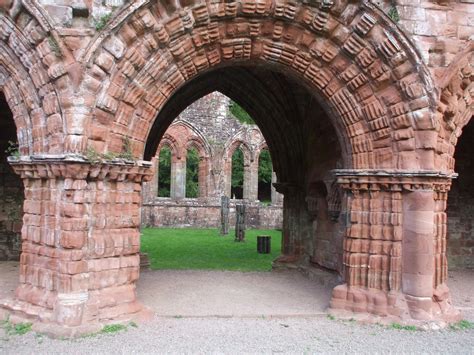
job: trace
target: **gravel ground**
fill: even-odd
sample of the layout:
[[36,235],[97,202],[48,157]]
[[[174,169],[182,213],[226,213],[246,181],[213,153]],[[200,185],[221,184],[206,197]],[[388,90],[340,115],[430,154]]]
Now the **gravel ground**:
[[29,334],[21,336],[14,336],[0,342],[0,354],[95,354],[108,353],[125,354],[164,353],[411,353],[472,354],[474,349],[474,330],[462,331],[445,330],[439,331],[413,331],[388,329],[381,326],[356,324],[319,317],[315,318],[250,319],[234,318],[157,318],[152,322],[111,335],[103,335],[75,340],[54,340]]
[[[138,287],[140,301],[156,311],[157,316],[151,321],[114,334],[103,334],[75,340],[54,340],[31,332],[23,336],[8,335],[0,329],[0,354],[69,354],[134,353],[345,353],[429,353],[474,354],[474,329],[464,330],[415,331],[394,329],[376,325],[365,325],[329,319],[324,312],[329,300],[331,288],[294,272],[249,273],[189,270],[191,271],[150,271],[142,273]],[[451,271],[449,285],[452,291],[454,304],[462,310],[465,319],[474,321],[474,271]],[[16,283],[18,268],[16,263],[1,263],[0,268],[0,297],[11,296]]]

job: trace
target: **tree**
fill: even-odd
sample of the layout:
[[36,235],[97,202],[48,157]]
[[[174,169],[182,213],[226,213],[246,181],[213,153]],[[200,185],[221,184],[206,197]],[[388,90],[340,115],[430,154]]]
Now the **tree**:
[[199,195],[199,152],[194,148],[192,148],[187,151],[186,170],[186,198],[197,198]]
[[230,112],[240,123],[245,124],[255,124],[255,122],[249,114],[239,105],[235,102],[231,100],[229,104],[229,110]]
[[271,183],[272,179],[272,174],[273,170],[271,157],[269,151],[265,149],[260,154],[259,160],[258,177],[259,182],[270,183]]
[[243,198],[242,193],[243,195],[244,175],[244,158],[242,150],[239,148],[234,151],[232,158],[232,164],[231,187],[231,196],[239,199]]
[[160,150],[159,157],[159,162],[158,185],[158,197],[170,197],[171,177],[171,151],[169,147],[165,146]]

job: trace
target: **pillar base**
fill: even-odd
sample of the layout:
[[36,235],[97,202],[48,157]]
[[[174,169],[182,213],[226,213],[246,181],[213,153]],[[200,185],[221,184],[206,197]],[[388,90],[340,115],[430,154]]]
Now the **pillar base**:
[[387,324],[396,323],[406,325],[415,325],[423,328],[432,329],[438,329],[459,321],[462,319],[461,314],[455,307],[451,305],[449,297],[449,290],[444,285],[443,299],[437,298],[436,291],[434,298],[422,298],[406,295],[401,292],[397,292],[393,291],[389,292],[375,289],[371,289],[360,287],[348,287],[346,283],[334,288],[330,302],[329,313],[343,319],[354,319],[362,322]]
[[104,311],[98,313],[96,319],[84,319],[89,314],[94,313],[94,308],[97,309],[97,305],[87,304],[78,307],[85,313],[79,323],[72,325],[65,324],[58,321],[58,318],[67,317],[69,312],[74,313],[78,305],[70,305],[68,309],[64,309],[62,314],[58,314],[57,310],[48,309],[30,304],[26,302],[12,299],[2,299],[0,302],[0,319],[3,320],[7,319],[14,324],[23,323],[32,323],[32,330],[42,334],[45,334],[53,338],[72,338],[97,333],[101,331],[105,325],[112,324],[122,324],[126,325],[132,322],[140,323],[152,320],[154,313],[151,309],[142,305],[136,301],[109,307]]

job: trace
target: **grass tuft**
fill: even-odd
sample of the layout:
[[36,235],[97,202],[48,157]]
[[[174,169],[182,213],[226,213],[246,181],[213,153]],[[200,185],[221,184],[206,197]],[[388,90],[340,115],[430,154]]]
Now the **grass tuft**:
[[413,325],[402,325],[398,323],[392,323],[390,326],[391,329],[402,330],[412,331],[416,331],[420,329],[419,328]]
[[110,325],[106,325],[102,328],[101,333],[106,334],[114,333],[122,331],[127,329],[127,326],[122,324],[108,324]]
[[450,325],[450,329],[455,330],[465,330],[474,329],[474,322],[471,322],[467,320],[462,320],[458,322]]
[[21,323],[13,324],[8,318],[2,322],[1,325],[7,335],[23,335],[31,331],[32,329],[32,323]]
[[[273,230],[246,230],[246,243],[235,243],[232,230],[228,236],[220,236],[217,229],[193,229],[185,228],[181,229],[163,228],[146,228],[142,230],[141,247],[142,252],[148,253],[152,269],[172,269],[227,270],[248,272],[253,271],[271,271],[272,261],[280,255],[281,245],[281,232]],[[257,235],[271,235],[271,254],[257,254]]]

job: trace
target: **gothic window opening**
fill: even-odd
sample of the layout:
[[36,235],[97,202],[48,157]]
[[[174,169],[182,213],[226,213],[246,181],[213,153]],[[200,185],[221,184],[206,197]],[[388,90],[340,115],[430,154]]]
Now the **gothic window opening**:
[[258,200],[265,204],[271,204],[271,191],[272,175],[273,169],[271,157],[269,152],[267,149],[263,149],[260,154],[258,164]]
[[244,191],[244,156],[242,150],[239,148],[234,151],[232,155],[231,191],[231,199],[243,199]]
[[171,150],[167,145],[161,148],[159,155],[158,178],[158,197],[171,197]]
[[186,198],[195,198],[199,197],[200,186],[199,185],[199,160],[200,162],[199,154],[196,148],[192,148],[187,150],[186,167],[186,193],[185,191]]

